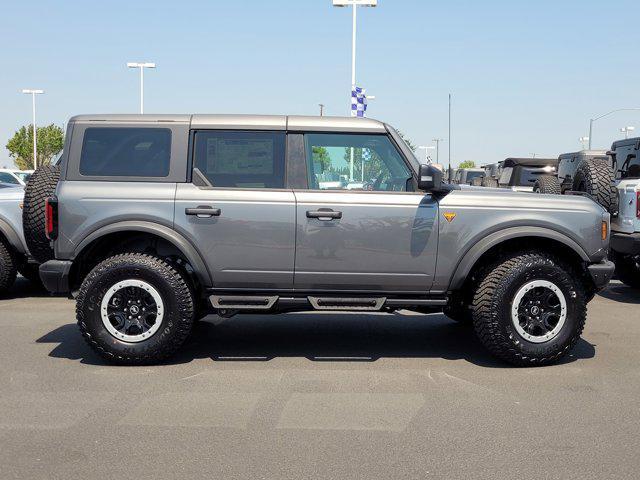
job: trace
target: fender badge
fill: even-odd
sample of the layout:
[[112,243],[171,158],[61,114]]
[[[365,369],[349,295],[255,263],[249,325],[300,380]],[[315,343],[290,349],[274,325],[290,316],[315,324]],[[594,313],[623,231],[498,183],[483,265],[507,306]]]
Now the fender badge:
[[456,213],[454,212],[444,212],[443,214],[447,222],[451,223],[455,218],[456,217]]

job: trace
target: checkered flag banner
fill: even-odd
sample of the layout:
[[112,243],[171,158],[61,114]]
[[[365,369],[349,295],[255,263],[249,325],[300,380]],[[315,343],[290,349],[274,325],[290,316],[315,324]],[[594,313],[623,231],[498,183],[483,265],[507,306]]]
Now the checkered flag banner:
[[360,87],[354,86],[351,93],[351,116],[358,117],[366,117],[367,102],[365,89]]

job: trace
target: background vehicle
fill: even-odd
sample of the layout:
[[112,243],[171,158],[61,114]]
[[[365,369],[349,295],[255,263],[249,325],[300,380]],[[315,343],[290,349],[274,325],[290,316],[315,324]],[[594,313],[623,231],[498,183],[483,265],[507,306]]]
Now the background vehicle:
[[[155,363],[177,351],[187,337],[194,321],[212,311],[226,317],[241,313],[275,313],[298,310],[389,311],[405,307],[424,312],[444,311],[454,320],[472,324],[480,340],[492,354],[517,365],[540,365],[553,362],[572,349],[583,330],[587,302],[608,282],[614,265],[607,261],[609,215],[593,201],[579,196],[548,198],[495,189],[463,189],[442,183],[442,171],[434,166],[420,164],[393,127],[375,120],[333,117],[210,115],[102,115],[71,118],[57,185],[46,206],[46,232],[53,242],[55,258],[40,266],[41,279],[51,292],[77,292],[77,323],[88,344],[111,362],[126,364]],[[364,189],[322,188],[332,172],[361,180]],[[36,172],[29,186],[37,189],[46,177]],[[353,148],[363,156],[348,154]]]
[[34,263],[30,257],[29,252],[24,239],[22,225],[22,212],[24,189],[14,184],[0,183],[0,297],[13,285],[18,272],[31,281],[40,284],[38,269],[38,264]]
[[498,182],[499,186],[503,188],[509,188],[516,191],[534,191],[534,185],[537,179],[543,175],[555,175],[558,163],[558,159],[532,158],[507,158],[502,164],[502,168]]
[[0,169],[0,183],[5,183],[24,186],[27,182],[34,170],[25,170],[25,171],[9,169]]
[[480,181],[485,174],[484,170],[479,168],[467,168],[463,169],[457,169],[454,182],[457,184],[463,184],[472,185],[475,179],[477,179]]
[[500,177],[502,169],[502,162],[499,163],[495,163],[483,166],[483,168],[485,171],[485,175],[482,179],[481,186],[493,188],[498,188],[498,180]]

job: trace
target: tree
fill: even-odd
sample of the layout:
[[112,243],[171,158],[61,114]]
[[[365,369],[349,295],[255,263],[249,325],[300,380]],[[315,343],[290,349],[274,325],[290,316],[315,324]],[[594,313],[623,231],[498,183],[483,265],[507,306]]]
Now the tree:
[[476,168],[476,165],[474,161],[469,160],[461,162],[458,168],[462,169],[475,168]]
[[[14,161],[15,165],[22,170],[34,169],[33,154],[33,127],[30,125],[21,127],[8,142],[6,147]],[[58,126],[52,124],[47,126],[37,128],[37,162],[38,166],[50,164],[52,158],[62,150],[64,142],[64,134],[63,129]]]
[[312,159],[314,164],[320,164],[320,171],[324,171],[328,170],[331,165],[331,161],[330,156],[328,151],[325,147],[317,146],[312,146]]

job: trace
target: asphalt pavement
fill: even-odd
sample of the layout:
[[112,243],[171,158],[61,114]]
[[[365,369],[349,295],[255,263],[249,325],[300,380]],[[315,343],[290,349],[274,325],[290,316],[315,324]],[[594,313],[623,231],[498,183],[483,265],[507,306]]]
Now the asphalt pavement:
[[73,300],[49,297],[20,278],[9,297],[0,301],[0,473],[2,479],[293,479],[412,478],[569,479],[640,478],[640,294],[615,282],[591,303],[583,339],[561,364],[543,368],[512,368],[487,354],[470,331],[441,315],[424,315],[405,311],[395,314],[291,314],[276,316],[239,316],[225,320],[212,316],[198,323],[184,350],[168,364],[151,367],[110,367],[88,348],[76,329]]

